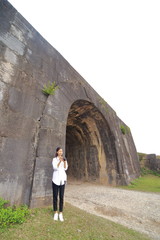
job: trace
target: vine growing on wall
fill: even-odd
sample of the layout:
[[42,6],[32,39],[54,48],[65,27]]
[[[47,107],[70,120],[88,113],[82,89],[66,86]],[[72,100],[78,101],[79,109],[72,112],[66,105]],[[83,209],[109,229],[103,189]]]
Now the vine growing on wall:
[[42,89],[42,91],[45,95],[49,96],[47,95],[54,95],[55,91],[59,88],[58,85],[57,87],[55,82],[51,83],[49,81],[49,83],[44,85]]

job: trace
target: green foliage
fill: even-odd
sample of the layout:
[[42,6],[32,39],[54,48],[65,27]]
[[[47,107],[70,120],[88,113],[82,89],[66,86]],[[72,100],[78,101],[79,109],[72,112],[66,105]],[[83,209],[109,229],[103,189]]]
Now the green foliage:
[[120,127],[122,134],[125,134],[123,135],[130,133],[130,128],[128,126],[122,125]]
[[20,224],[24,222],[25,222],[26,218],[29,214],[29,211],[27,206],[23,205],[18,207],[14,206],[11,207],[11,206],[6,207],[5,205],[10,202],[8,201],[3,200],[5,199],[0,198],[0,229],[8,227],[13,224]]
[[141,175],[144,176],[150,174],[150,175],[159,176],[160,178],[160,173],[159,173],[156,171],[151,170],[146,168],[141,168]]
[[54,95],[55,91],[58,89],[58,85],[57,87],[55,82],[51,83],[45,84],[42,90],[43,93],[48,96],[49,95]]
[[8,205],[9,201],[5,200],[1,198],[0,199],[0,210],[6,206],[7,203]]
[[120,127],[122,133],[125,134],[125,127],[126,126],[122,125]]

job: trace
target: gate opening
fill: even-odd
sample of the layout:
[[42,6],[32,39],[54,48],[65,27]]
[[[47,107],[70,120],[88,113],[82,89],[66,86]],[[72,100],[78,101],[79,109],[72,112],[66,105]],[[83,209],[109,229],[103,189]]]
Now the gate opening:
[[97,181],[103,183],[111,183],[113,180],[113,169],[115,169],[115,158],[116,154],[115,149],[114,139],[106,120],[97,108],[91,103],[87,101],[83,100],[78,100],[72,104],[68,116],[66,131],[66,156],[68,160],[69,167],[67,173],[70,180]]

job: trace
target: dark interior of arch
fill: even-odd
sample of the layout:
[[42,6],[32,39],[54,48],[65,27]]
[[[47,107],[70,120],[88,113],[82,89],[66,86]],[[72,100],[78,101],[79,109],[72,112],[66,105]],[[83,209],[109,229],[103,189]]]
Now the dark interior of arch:
[[115,169],[118,173],[118,164],[116,151],[115,146],[115,140],[106,120],[97,108],[91,103],[87,101],[83,100],[79,100],[74,102],[69,111],[67,124],[66,131],[66,156],[68,160],[69,166],[68,171],[68,175],[69,179],[84,180],[89,180],[94,181],[99,180],[100,176],[101,167],[100,162],[99,155],[103,148],[105,154],[106,168],[106,176],[111,184],[112,180],[112,169]]

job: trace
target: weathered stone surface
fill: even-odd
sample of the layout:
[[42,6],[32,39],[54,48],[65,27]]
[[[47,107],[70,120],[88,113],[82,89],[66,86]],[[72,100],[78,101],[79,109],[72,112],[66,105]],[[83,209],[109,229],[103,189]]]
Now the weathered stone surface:
[[65,132],[66,125],[62,122],[57,120],[50,116],[46,115],[45,114],[41,120],[41,128],[44,129],[54,129],[55,134],[56,133],[60,133],[63,134],[64,130]]
[[155,154],[148,154],[142,153],[138,153],[140,164],[141,168],[147,168],[151,170],[156,171],[160,173],[160,156],[156,156]]
[[13,88],[11,87],[9,91],[9,99],[8,104],[12,111],[20,112],[24,114],[24,115],[32,118],[36,120],[38,120],[41,115],[42,111],[43,113],[44,106],[41,102],[36,99],[28,94],[25,94],[25,92],[22,92],[15,88]]
[[52,96],[49,97],[46,103],[46,105],[44,111],[44,115],[47,115],[51,116],[58,121],[62,122],[66,122],[67,118],[66,112],[68,112],[69,111],[70,103],[66,97],[61,91],[59,88],[55,93],[54,98],[52,98]]
[[7,83],[11,83],[12,81],[12,77],[14,74],[14,72],[13,65],[9,63],[6,62],[2,62],[1,60],[0,71],[0,76],[3,82]]
[[52,170],[51,159],[46,157],[39,157],[41,158],[36,158],[35,168],[35,172],[33,185],[32,198],[31,207],[36,207],[48,204],[50,204],[52,199],[51,190],[52,185],[51,181],[52,177]]
[[[34,121],[35,120],[28,117],[27,119],[23,114],[19,113],[14,113],[11,111],[6,111],[4,115],[1,117],[0,128],[0,132],[1,136],[4,136],[14,138],[16,137],[17,138],[21,137],[27,139],[32,139],[33,136],[37,125],[38,124]],[[30,129],[30,131],[26,131],[26,129]],[[2,121],[3,119],[3,123]]]
[[[121,132],[121,125],[127,126],[117,117],[116,113],[71,66],[13,7],[5,0],[0,0],[0,111],[0,195],[5,198],[11,200],[11,203],[25,203],[33,207],[47,204],[51,204],[52,198],[51,180],[52,172],[52,168],[51,161],[55,154],[55,150],[57,146],[61,146],[66,154],[69,164],[68,175],[68,179],[72,179],[88,181],[95,181],[103,184],[112,185],[127,184],[140,174],[140,168],[135,146],[130,131],[125,134]],[[55,81],[59,88],[56,90],[55,94],[48,97],[42,93],[42,89],[45,84]]]
[[[29,204],[29,196],[30,195],[26,196],[27,190],[29,195],[30,193],[30,187],[31,183],[32,173],[30,170],[31,166],[30,162],[30,158],[31,146],[30,141],[26,140],[2,137],[0,141],[1,142],[0,163],[1,179],[0,190],[1,196],[2,196],[11,201],[11,203],[18,203],[18,204],[22,203]],[[28,186],[26,186],[26,182],[30,182]],[[21,189],[19,192],[19,188]]]
[[3,101],[6,88],[6,85],[2,82],[0,82],[0,103],[1,105]]
[[8,48],[7,47],[4,55],[4,57],[6,62],[16,65],[17,63],[17,57],[15,53]]
[[25,45],[14,36],[9,33],[7,33],[5,34],[0,36],[0,41],[1,41],[12,50],[16,52],[17,54],[22,55],[24,54],[25,46]]

